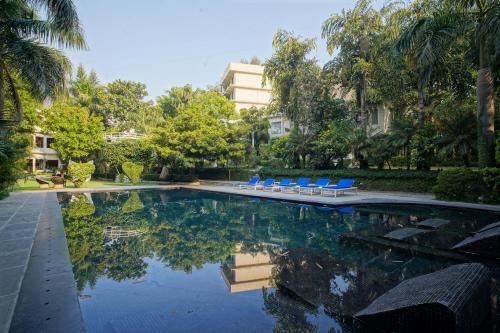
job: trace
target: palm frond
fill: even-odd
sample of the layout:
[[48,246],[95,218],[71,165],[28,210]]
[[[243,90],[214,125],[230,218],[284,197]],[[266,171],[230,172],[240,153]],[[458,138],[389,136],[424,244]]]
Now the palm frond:
[[79,19],[75,7],[72,0],[29,0],[35,7],[40,7],[47,12],[47,17],[46,24],[43,26],[44,30],[43,38],[44,36],[48,42],[55,43],[62,47],[73,47],[79,49],[84,49],[87,47],[85,41],[83,30],[80,25]]
[[[31,93],[38,98],[42,100],[48,97],[54,97],[64,90],[66,82],[67,75],[71,70],[71,65],[69,60],[59,51],[30,40],[18,39],[5,44],[4,46],[7,51],[8,66],[14,70],[25,83],[29,84]],[[11,39],[16,37],[11,36]]]
[[23,117],[23,110],[20,96],[16,87],[15,81],[9,71],[7,66],[4,66],[4,71],[6,78],[7,83],[10,91],[14,106],[14,110],[15,114],[13,118],[16,122],[20,122]]

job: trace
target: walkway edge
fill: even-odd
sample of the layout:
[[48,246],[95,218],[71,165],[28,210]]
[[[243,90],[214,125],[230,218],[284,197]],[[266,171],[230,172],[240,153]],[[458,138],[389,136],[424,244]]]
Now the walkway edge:
[[46,198],[32,249],[27,271],[24,278],[9,332],[85,332],[77,291],[68,249],[60,206],[57,198],[56,193],[49,193]]

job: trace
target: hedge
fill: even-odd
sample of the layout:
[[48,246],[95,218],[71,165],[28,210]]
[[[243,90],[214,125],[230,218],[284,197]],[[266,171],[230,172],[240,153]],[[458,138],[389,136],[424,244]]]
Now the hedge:
[[[172,181],[187,182],[199,179],[205,180],[238,181],[245,181],[254,175],[258,175],[262,178],[277,178],[290,177],[295,179],[299,177],[309,177],[314,179],[320,177],[327,177],[335,181],[341,178],[354,178],[358,187],[361,189],[391,191],[418,192],[425,193],[431,192],[432,188],[435,184],[438,173],[437,171],[376,170],[347,169],[327,170],[285,169],[263,168],[259,170],[255,169],[219,168],[202,168],[198,169],[181,169],[169,170],[168,181]],[[147,180],[158,180],[159,174],[147,174],[142,177]]]
[[375,170],[349,169],[327,170],[286,169],[276,169],[264,168],[260,170],[259,175],[265,178],[270,177],[274,178],[289,177],[293,178],[304,177],[316,178],[321,177],[326,177],[336,181],[341,178],[354,178],[359,189],[389,191],[396,191],[426,193],[431,192],[432,188],[436,182],[438,171],[390,170]]
[[462,168],[447,170],[443,171],[438,175],[436,186],[432,189],[437,199],[444,200],[487,203],[500,203],[500,168],[486,168],[477,170]]

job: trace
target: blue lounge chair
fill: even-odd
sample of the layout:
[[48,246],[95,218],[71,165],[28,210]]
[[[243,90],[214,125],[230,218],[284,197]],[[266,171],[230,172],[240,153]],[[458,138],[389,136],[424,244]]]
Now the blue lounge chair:
[[297,189],[298,190],[301,186],[305,186],[308,185],[311,179],[309,178],[299,178],[296,183],[292,183],[288,185],[284,185],[280,186],[281,191],[283,192],[287,192],[287,190],[291,190],[291,192],[293,192]]
[[269,186],[264,186],[263,189],[264,191],[268,189],[270,189],[273,193],[275,190],[280,192],[281,186],[287,186],[291,184],[292,183],[292,179],[290,178],[282,178],[280,182],[277,184],[273,184]]
[[[260,189],[264,189],[264,188],[269,186],[273,186],[275,182],[275,179],[273,178],[267,178],[264,182],[260,184],[256,184],[256,185],[252,187],[256,190]],[[249,187],[251,187],[250,185]]]
[[326,178],[318,178],[314,184],[309,184],[305,186],[301,186],[299,189],[299,194],[306,193],[307,193],[313,196],[314,192],[321,193],[321,188],[322,188],[329,185],[330,179]]
[[240,189],[245,188],[250,186],[251,187],[256,186],[260,179],[259,177],[252,177],[248,182],[244,183],[239,183],[234,185],[234,187],[238,187]]
[[335,185],[329,185],[321,188],[321,196],[325,195],[332,194],[332,192],[335,197],[337,197],[337,193],[339,192],[343,194],[347,191],[355,191],[356,195],[358,194],[357,191],[357,187],[353,187],[354,181],[353,179],[340,179],[338,183]]

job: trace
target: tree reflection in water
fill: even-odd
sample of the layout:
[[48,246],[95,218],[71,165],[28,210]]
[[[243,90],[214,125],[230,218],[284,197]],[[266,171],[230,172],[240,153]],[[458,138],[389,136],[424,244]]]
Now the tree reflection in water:
[[[277,288],[262,289],[264,312],[275,318],[275,332],[316,332],[319,325],[310,319],[322,312],[334,319],[335,327],[332,332],[353,326],[352,315],[366,306],[377,297],[404,279],[434,271],[451,264],[445,261],[424,259],[385,249],[364,245],[351,246],[342,242],[341,235],[375,226],[406,224],[413,220],[410,215],[449,215],[449,212],[428,211],[422,210],[409,212],[373,211],[366,209],[350,209],[336,210],[227,195],[184,190],[160,191],[93,193],[91,197],[79,194],[59,195],[63,214],[68,245],[78,290],[94,286],[101,276],[117,281],[142,278],[148,271],[148,258],[160,261],[173,270],[191,273],[207,264],[220,263],[225,270],[230,257],[236,253],[267,254],[273,267],[271,284]],[[105,232],[111,227],[119,231],[114,238]],[[461,216],[466,221],[470,216]]]

